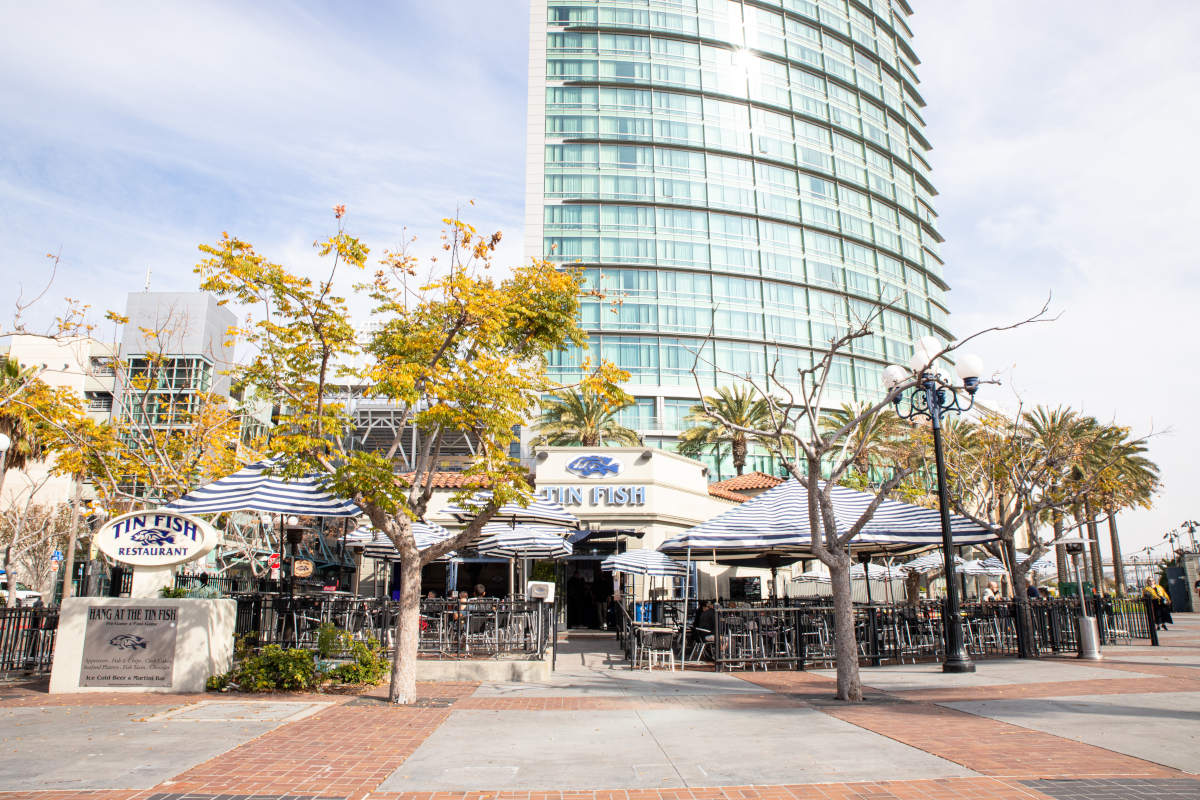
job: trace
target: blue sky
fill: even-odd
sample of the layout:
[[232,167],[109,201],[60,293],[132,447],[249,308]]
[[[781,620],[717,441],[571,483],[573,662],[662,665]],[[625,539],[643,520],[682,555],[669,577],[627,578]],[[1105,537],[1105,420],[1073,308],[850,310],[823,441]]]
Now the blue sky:
[[[99,308],[122,308],[126,291],[140,289],[150,268],[153,289],[193,289],[196,245],[229,230],[274,258],[301,266],[311,263],[311,241],[330,232],[332,205],[348,205],[350,227],[379,252],[415,234],[418,251],[436,241],[440,219],[474,199],[464,216],[481,228],[504,230],[503,260],[521,258],[528,8],[515,0],[408,2],[136,4],[122,3],[23,4],[7,8],[0,45],[0,236],[5,284],[32,286],[45,269],[45,253],[62,251],[63,269],[54,293],[81,297]],[[1194,231],[1200,211],[1194,144],[1200,115],[1199,4],[1162,0],[1130,4],[1114,0],[914,0],[914,18],[938,199],[955,328],[960,334],[1026,316],[1052,293],[1058,322],[990,337],[977,348],[1005,383],[986,391],[1000,404],[1063,402],[1157,435],[1152,446],[1168,483],[1156,509],[1121,519],[1127,549],[1159,541],[1167,529],[1199,515],[1196,413],[1198,347],[1190,330],[1198,299]]]

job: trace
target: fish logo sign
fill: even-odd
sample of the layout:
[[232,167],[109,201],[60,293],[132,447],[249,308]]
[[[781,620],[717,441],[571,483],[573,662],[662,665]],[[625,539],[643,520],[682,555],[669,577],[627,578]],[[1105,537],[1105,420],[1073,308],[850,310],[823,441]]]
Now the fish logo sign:
[[134,533],[130,535],[130,539],[140,544],[147,546],[157,546],[175,544],[175,539],[174,535],[164,530],[152,529],[146,529]]
[[131,634],[120,634],[109,640],[109,645],[122,650],[135,651],[141,649],[146,649],[148,642],[143,637]]
[[602,477],[619,474],[623,468],[621,462],[610,456],[592,455],[588,456],[581,456],[573,460],[567,465],[566,469],[571,472],[582,477]]

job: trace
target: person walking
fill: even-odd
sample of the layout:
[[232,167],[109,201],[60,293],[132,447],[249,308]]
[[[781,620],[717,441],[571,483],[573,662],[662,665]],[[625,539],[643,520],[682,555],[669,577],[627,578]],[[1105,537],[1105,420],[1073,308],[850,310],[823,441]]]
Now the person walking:
[[1142,594],[1151,602],[1154,612],[1155,622],[1159,630],[1168,630],[1167,625],[1173,623],[1170,607],[1171,603],[1170,598],[1165,589],[1156,581],[1149,579]]

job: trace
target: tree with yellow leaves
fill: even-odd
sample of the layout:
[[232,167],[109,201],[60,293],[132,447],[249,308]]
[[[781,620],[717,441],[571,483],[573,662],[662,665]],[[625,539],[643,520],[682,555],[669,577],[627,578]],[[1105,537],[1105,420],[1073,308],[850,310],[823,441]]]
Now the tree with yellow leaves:
[[[395,546],[401,558],[395,656],[389,698],[393,703],[415,702],[421,566],[473,541],[503,503],[526,503],[532,498],[525,471],[508,453],[517,427],[535,416],[540,395],[562,389],[547,379],[547,353],[586,342],[577,323],[580,271],[536,260],[499,279],[490,272],[500,234],[484,235],[458,219],[447,219],[442,245],[447,261],[432,263],[426,277],[418,278],[418,260],[405,250],[385,253],[377,270],[355,289],[373,305],[372,325],[365,336],[351,323],[348,302],[334,290],[339,270],[364,271],[368,263],[369,249],[343,228],[344,207],[337,207],[337,233],[316,245],[318,254],[331,263],[327,279],[314,281],[268,260],[246,242],[225,234],[215,245],[201,247],[207,257],[198,267],[204,289],[254,312],[237,333],[255,349],[248,363],[236,371],[237,380],[261,399],[279,406],[270,449],[285,477],[320,471],[329,475],[329,489],[354,501]],[[459,499],[482,487],[491,490],[491,499],[461,532],[425,550],[418,550],[411,523],[426,516],[444,440],[467,434],[478,445],[464,473],[471,479]],[[388,449],[377,453],[353,449],[348,442],[352,420],[334,390],[350,378],[360,384],[364,396],[388,401],[398,415],[395,438]],[[588,372],[581,389],[611,394],[625,374],[603,365]],[[407,428],[420,434],[406,477],[398,476],[393,462]]]

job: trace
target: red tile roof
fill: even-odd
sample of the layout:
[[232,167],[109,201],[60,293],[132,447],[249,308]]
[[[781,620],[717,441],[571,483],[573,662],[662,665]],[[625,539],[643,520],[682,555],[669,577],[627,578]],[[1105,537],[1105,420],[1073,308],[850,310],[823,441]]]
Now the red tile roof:
[[723,490],[734,491],[771,489],[785,481],[783,479],[760,472],[755,471],[711,484],[709,488],[717,487]]
[[717,484],[710,484],[708,487],[708,493],[712,496],[731,501],[740,503],[749,500],[749,497],[722,488]]
[[[432,486],[436,489],[458,489],[481,484],[487,485],[486,479],[476,476],[470,476],[464,473],[444,471],[446,472],[434,472]],[[406,483],[411,483],[415,473],[405,473],[400,476]]]

